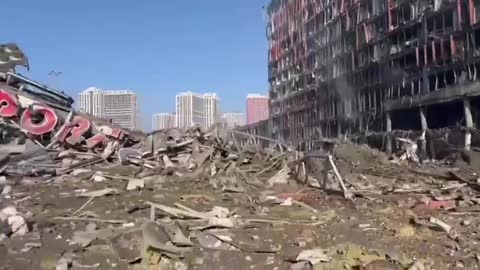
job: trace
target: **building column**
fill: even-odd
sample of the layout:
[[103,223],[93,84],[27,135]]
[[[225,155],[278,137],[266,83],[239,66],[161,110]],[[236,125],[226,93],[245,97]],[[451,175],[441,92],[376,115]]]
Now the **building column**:
[[342,127],[341,122],[337,120],[337,138],[341,139],[342,137]]
[[422,130],[421,143],[421,152],[424,157],[426,157],[426,134],[428,129],[428,125],[424,108],[420,108],[419,112],[420,114],[421,126]]
[[361,114],[359,114],[358,125],[358,130],[361,135],[361,143],[365,143],[366,141],[366,135],[364,126],[364,122],[363,115]]
[[324,137],[323,133],[324,135],[323,129],[323,125],[324,124],[320,123],[318,129],[318,135],[321,139],[322,138]]
[[386,115],[386,133],[387,131],[386,138],[386,151],[388,155],[391,155],[392,153],[392,136],[391,138],[392,125],[390,112],[387,112]]
[[364,116],[360,115],[358,121],[359,119],[359,125],[358,130],[359,132],[363,132],[364,131],[363,122],[363,117]]
[[464,100],[464,109],[466,126],[465,139],[465,150],[470,150],[471,146],[471,130],[473,127],[473,121],[471,111],[471,107],[470,100],[466,98]]
[[331,129],[330,120],[327,120],[326,125],[326,137],[329,138],[331,137]]

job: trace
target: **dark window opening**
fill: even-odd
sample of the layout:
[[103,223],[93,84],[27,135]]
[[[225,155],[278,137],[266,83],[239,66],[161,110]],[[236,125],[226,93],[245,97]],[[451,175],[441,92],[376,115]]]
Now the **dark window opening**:
[[391,113],[392,129],[395,130],[421,130],[421,123],[420,121],[419,110],[410,109],[408,110],[403,110],[395,111]]
[[438,129],[446,127],[451,127],[460,126],[464,125],[464,119],[463,102],[454,102],[450,103],[437,104],[429,106],[426,110],[426,116],[429,129]]

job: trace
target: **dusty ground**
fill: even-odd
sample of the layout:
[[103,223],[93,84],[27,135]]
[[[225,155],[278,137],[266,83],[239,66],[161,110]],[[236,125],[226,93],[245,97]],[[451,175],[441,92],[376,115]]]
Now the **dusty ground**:
[[[189,177],[157,176],[148,178],[143,189],[126,191],[127,180],[113,179],[97,183],[81,177],[66,176],[51,178],[17,178],[10,197],[1,199],[0,208],[14,204],[28,219],[30,232],[23,236],[16,236],[0,242],[0,269],[54,269],[61,258],[68,258],[70,269],[144,269],[147,264],[150,269],[407,269],[413,261],[423,259],[434,264],[433,269],[478,269],[478,240],[477,229],[480,225],[480,208],[476,204],[476,192],[467,187],[448,189],[450,185],[459,183],[411,172],[412,165],[390,163],[379,153],[340,147],[337,151],[337,161],[341,172],[354,189],[359,191],[353,203],[337,192],[304,187],[293,180],[286,184],[257,188],[248,185],[246,190],[238,193],[215,190],[208,181],[198,181]],[[199,234],[205,231],[192,229],[194,221],[170,217],[178,222],[184,233],[193,243],[193,248],[180,256],[161,256],[161,252],[151,251],[141,254],[142,226],[150,217],[149,201],[171,206],[177,202],[201,212],[209,211],[215,206],[227,207],[239,221],[233,228],[206,231],[230,236],[230,244],[224,242],[214,248],[206,248],[198,242]],[[318,248],[325,250],[328,261],[310,265],[294,262],[300,251]],[[94,224],[98,236],[84,247],[72,241],[75,231],[85,231],[90,222]],[[82,191],[102,190],[108,187],[116,189],[119,194],[93,198],[82,210],[74,213],[90,199],[76,196]],[[439,202],[446,202],[440,196],[450,195],[455,204],[454,209],[447,210],[424,203],[426,198],[437,198]],[[289,198],[306,204],[281,205],[264,199],[267,194],[284,200]],[[413,165],[414,170],[436,173],[448,172],[451,168],[426,165],[423,169]],[[435,217],[453,227],[450,233],[429,224],[430,217]],[[102,220],[118,220],[118,225],[81,219],[94,218]],[[469,170],[462,170],[462,175],[472,180],[476,176]],[[157,219],[165,221],[166,213],[157,210]],[[128,168],[117,174],[128,178]],[[73,217],[81,217],[70,220],[55,219],[57,217]]]

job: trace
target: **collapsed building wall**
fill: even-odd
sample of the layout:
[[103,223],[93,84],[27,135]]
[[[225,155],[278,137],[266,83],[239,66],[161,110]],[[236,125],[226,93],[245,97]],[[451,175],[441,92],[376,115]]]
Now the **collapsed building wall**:
[[272,123],[270,119],[266,119],[258,122],[253,123],[238,127],[234,130],[238,131],[236,139],[240,144],[242,146],[252,143],[261,145],[265,147],[268,147],[272,141],[271,138],[273,137],[271,132],[272,128],[271,125]]
[[480,1],[443,0],[274,0],[268,6],[269,73],[272,131],[274,138],[286,141],[303,142],[323,137],[340,137],[344,135],[386,133],[383,149],[389,151],[396,147],[393,138],[393,130],[417,130],[425,140],[422,146],[426,152],[429,139],[439,137],[432,131],[448,127],[460,128],[464,137],[457,145],[468,149],[479,142],[474,128],[480,112],[480,84],[477,77],[480,52]]

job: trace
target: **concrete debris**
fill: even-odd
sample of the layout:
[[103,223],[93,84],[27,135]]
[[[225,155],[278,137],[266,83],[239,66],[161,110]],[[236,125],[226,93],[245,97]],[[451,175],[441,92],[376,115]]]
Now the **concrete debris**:
[[[116,147],[117,155],[111,154],[106,160],[78,159],[69,172],[48,176],[58,178],[53,182],[38,182],[34,184],[46,193],[31,192],[31,184],[25,186],[11,179],[39,178],[43,175],[9,175],[7,183],[15,188],[11,193],[12,199],[25,198],[19,205],[29,205],[33,201],[43,206],[34,213],[34,231],[55,230],[58,240],[65,239],[63,249],[73,252],[79,257],[71,261],[63,260],[61,265],[97,265],[99,261],[91,260],[75,250],[75,246],[109,260],[114,264],[138,264],[154,266],[180,264],[190,267],[187,262],[201,260],[205,265],[234,264],[240,269],[247,269],[254,264],[261,268],[289,265],[290,269],[342,268],[347,265],[361,269],[374,269],[380,265],[394,265],[413,269],[415,254],[396,246],[396,250],[370,251],[357,246],[321,248],[314,246],[315,241],[344,241],[386,243],[398,240],[417,252],[427,232],[423,228],[429,228],[440,239],[470,241],[463,234],[476,228],[475,221],[451,230],[446,223],[455,224],[448,215],[464,212],[480,203],[475,184],[478,176],[463,171],[439,166],[418,169],[415,164],[392,164],[388,162],[377,162],[376,156],[369,156],[371,163],[359,165],[358,160],[368,160],[361,156],[352,156],[354,145],[338,145],[335,152],[316,154],[322,167],[306,166],[302,153],[288,150],[279,153],[275,150],[244,145],[237,147],[215,136],[215,131],[189,130],[176,130],[173,137],[167,137],[168,131],[161,131],[148,135],[142,143],[150,142],[152,147],[127,148]],[[1,223],[4,234],[9,237],[16,231],[18,235],[28,236],[31,232],[17,229],[23,224],[19,218]],[[49,214],[48,205],[53,187],[63,190],[57,196],[56,210]],[[20,216],[16,207],[7,207],[1,212],[3,216]],[[306,182],[309,177],[328,184],[314,187]],[[111,241],[113,248],[100,252],[103,241]],[[410,225],[404,214],[395,215],[395,211],[412,215],[415,221]],[[294,256],[288,255],[292,248],[299,249]],[[48,217],[50,225],[43,225],[44,215]],[[390,262],[378,254],[389,254]],[[443,251],[431,248],[432,255]],[[5,236],[3,242],[15,240]],[[49,249],[44,244],[36,249]],[[448,259],[437,268],[449,264]],[[329,235],[344,235],[340,239]],[[444,236],[438,230],[448,232]],[[71,159],[76,156],[63,155]],[[53,161],[60,162],[56,156]]]
[[328,255],[326,250],[320,249],[316,248],[318,249],[305,250],[301,251],[298,255],[296,259],[297,262],[304,261],[308,261],[313,265],[317,264],[321,262],[327,262],[331,261],[331,259]]
[[291,265],[290,266],[289,270],[313,270],[313,267],[310,262],[302,261],[303,262],[298,262]]
[[95,172],[91,178],[94,182],[102,182],[107,180],[107,179],[103,174],[102,172],[98,171],[99,172]]
[[83,169],[79,168],[81,169],[74,169],[71,173],[72,176],[79,176],[83,174],[90,174],[92,171],[89,169]]
[[106,188],[104,189],[95,191],[85,192],[83,192],[76,195],[79,197],[98,197],[115,194],[118,194],[118,191],[115,189],[110,188]]
[[208,221],[208,227],[223,228],[234,228],[235,226],[235,222],[234,220],[229,218],[225,218],[211,217]]
[[143,179],[130,179],[128,182],[126,189],[129,191],[133,190],[142,189],[143,189],[145,184]]
[[6,236],[10,237],[15,236],[22,236],[26,234],[29,230],[25,218],[21,214],[17,212],[16,208],[12,206],[8,206],[0,211],[0,227],[2,227],[0,234]]
[[418,259],[420,260],[416,260],[412,265],[408,267],[408,270],[432,270],[434,269],[433,266],[434,263],[430,260],[422,259]]
[[173,244],[170,240],[167,233],[158,225],[152,222],[148,222],[144,224],[142,231],[143,233],[143,240],[144,248],[148,249],[149,248],[153,248],[166,253],[180,255],[190,251],[190,247],[178,247]]
[[224,242],[229,240],[231,241],[233,240],[229,239],[222,238],[226,240],[224,241],[223,241],[221,237],[217,236],[212,233],[204,232],[199,232],[197,235],[197,239],[199,243],[203,248],[215,250],[239,250],[234,246],[232,245],[227,242]]
[[[201,261],[206,265],[234,265],[239,269],[272,267],[296,269],[342,269],[346,265],[356,269],[373,269],[380,267],[396,269],[422,269],[419,261],[414,262],[415,252],[427,250],[438,256],[443,253],[440,243],[455,239],[458,246],[471,239],[463,236],[478,227],[467,214],[480,204],[475,171],[466,168],[457,169],[434,163],[419,169],[416,163],[391,164],[370,149],[358,150],[356,145],[337,144],[336,151],[308,153],[318,161],[311,163],[302,152],[285,149],[281,151],[245,144],[232,144],[217,135],[218,128],[207,131],[196,129],[157,131],[139,140],[140,145],[125,147],[113,145],[106,160],[102,159],[105,151],[89,152],[90,157],[79,159],[79,151],[52,157],[52,163],[62,167],[61,159],[72,159],[60,174],[6,174],[5,184],[13,187],[8,200],[17,201],[18,209],[33,209],[33,232],[28,231],[26,215],[19,214],[16,207],[7,207],[2,210],[0,226],[5,243],[19,238],[11,235],[27,237],[32,233],[54,232],[56,241],[65,242],[61,249],[75,253],[75,260],[63,259],[58,267],[94,266],[109,260],[109,265],[142,265],[157,268],[161,265],[172,267],[176,264],[190,268],[189,262]],[[435,246],[418,246],[430,234],[436,234]],[[378,246],[389,247],[392,241],[404,243],[387,250],[377,250]],[[439,260],[437,269],[448,269],[449,260]],[[339,243],[339,245],[317,247],[315,243]],[[310,177],[325,185],[309,185]],[[43,244],[37,250],[55,249]],[[471,266],[479,264],[475,261],[461,263]],[[454,222],[455,213],[461,215],[461,220]],[[114,247],[102,249],[106,241]],[[449,224],[463,224],[453,230]],[[345,240],[356,243],[340,246]],[[361,243],[369,243],[369,247],[357,246]],[[102,262],[95,260],[96,256],[104,258]],[[27,179],[46,179],[34,182]],[[32,184],[39,189],[32,191]],[[237,136],[238,143],[243,137]],[[78,252],[79,247],[86,253]]]
[[443,230],[448,233],[450,233],[452,229],[453,228],[444,222],[440,220],[433,217],[430,218],[430,223],[436,225]]
[[172,222],[169,222],[165,223],[160,223],[160,224],[168,235],[170,239],[171,242],[177,246],[184,247],[188,247],[193,246],[193,244],[190,239],[186,237],[180,227],[176,223]]
[[77,231],[73,233],[72,244],[78,244],[82,247],[86,247],[90,245],[92,241],[94,241],[97,237],[96,233],[91,231],[85,230],[87,231]]
[[7,186],[4,186],[2,191],[1,194],[5,196],[10,195],[8,194],[12,191],[12,187],[9,185],[5,185]]
[[404,160],[408,160],[414,162],[419,162],[419,158],[417,154],[418,146],[415,142],[410,139],[400,138],[395,138],[400,142],[404,143],[404,152],[399,158],[400,161]]
[[[0,212],[0,259],[6,268],[27,269],[38,262],[39,269],[98,268],[134,269],[141,264],[147,269],[264,269],[384,269],[448,269],[461,265],[468,269],[479,269],[475,235],[479,227],[476,216],[480,206],[479,169],[467,163],[430,160],[421,160],[422,140],[399,138],[394,149],[399,158],[389,162],[389,156],[365,145],[326,140],[297,149],[283,141],[215,126],[207,130],[196,128],[159,130],[148,134],[125,130],[103,119],[99,119],[72,110],[72,99],[58,91],[37,85],[43,94],[27,93],[19,88],[26,89],[34,83],[13,74],[9,83],[0,80],[0,125],[3,135],[0,145],[0,202],[3,208]],[[420,253],[436,259],[434,264],[421,260],[413,261]],[[34,246],[36,251],[24,249],[28,243],[43,243]],[[443,50],[444,43],[435,43],[437,53]],[[469,153],[469,158],[474,161],[476,153]],[[44,121],[40,125],[37,120],[40,115]],[[41,237],[28,239],[37,234]]]
[[174,217],[179,218],[183,218],[204,219],[208,219],[209,216],[203,213],[189,209],[186,209],[188,210],[172,207],[170,207],[165,205],[148,202],[149,203],[151,207],[151,211],[150,216],[151,221],[155,221],[156,219],[156,209],[158,209]]
[[0,176],[0,186],[3,186],[7,184],[7,180],[6,176]]
[[290,169],[289,167],[285,165],[284,167],[268,180],[268,184],[271,186],[272,186],[276,184],[284,184],[288,183],[288,179],[290,178]]
[[72,254],[67,254],[60,258],[60,259],[57,263],[55,267],[55,270],[67,270],[71,267],[73,262],[73,258]]

